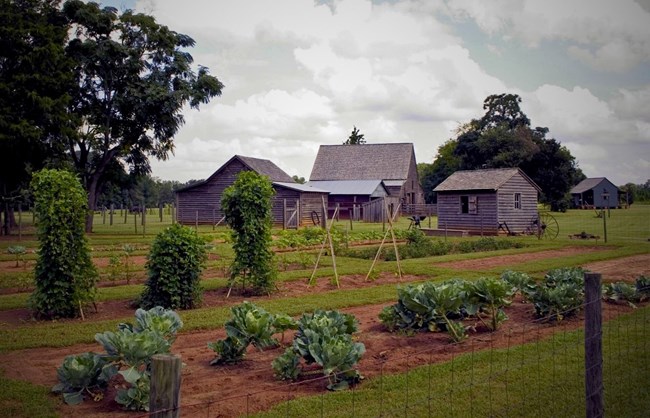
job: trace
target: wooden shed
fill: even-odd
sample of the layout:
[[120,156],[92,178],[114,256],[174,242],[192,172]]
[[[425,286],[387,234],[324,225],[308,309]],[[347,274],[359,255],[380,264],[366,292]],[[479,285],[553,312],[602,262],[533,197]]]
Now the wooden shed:
[[330,194],[329,201],[328,217],[332,217],[337,206],[339,207],[338,217],[345,219],[350,219],[358,220],[362,218],[363,214],[361,209],[363,204],[378,199],[388,196],[388,190],[382,180],[332,180],[330,181],[309,181],[307,185],[323,190],[327,190]]
[[615,208],[619,206],[619,196],[620,190],[614,184],[604,177],[599,177],[595,178],[588,178],[582,181],[571,189],[571,203],[573,208]]
[[503,169],[487,169],[455,172],[433,190],[438,193],[438,228],[467,231],[472,234],[498,234],[500,224],[507,225],[510,231],[514,233],[521,233],[530,225],[532,220],[537,218],[538,193],[542,191],[520,168],[505,168]]
[[328,192],[297,183],[286,173],[271,161],[263,159],[235,155],[204,181],[192,185],[176,191],[176,221],[182,224],[218,224],[224,216],[221,207],[221,198],[224,190],[235,182],[238,175],[241,171],[253,171],[269,178],[276,193],[272,203],[272,215],[274,224],[281,224],[287,227],[294,227],[311,223],[311,211],[322,212],[322,198],[328,203]]
[[[333,145],[321,145],[315,160],[310,177],[310,182],[335,181],[382,181],[383,185],[389,196],[398,197],[405,204],[417,204],[424,203],[423,194],[418,178],[414,147],[412,143],[385,143],[381,144]],[[330,195],[331,199],[338,199],[336,190],[332,190]]]

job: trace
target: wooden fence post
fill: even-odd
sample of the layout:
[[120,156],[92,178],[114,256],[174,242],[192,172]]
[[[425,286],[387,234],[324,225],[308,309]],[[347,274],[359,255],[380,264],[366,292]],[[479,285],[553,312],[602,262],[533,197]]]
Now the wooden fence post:
[[601,298],[601,274],[597,273],[584,273],[585,285],[585,383],[586,405],[586,418],[599,418],[604,416],[603,387],[603,380],[602,369],[603,365],[602,350],[602,321]]
[[152,356],[149,410],[149,418],[176,418],[180,417],[180,398],[181,376],[182,363],[180,355],[157,354]]

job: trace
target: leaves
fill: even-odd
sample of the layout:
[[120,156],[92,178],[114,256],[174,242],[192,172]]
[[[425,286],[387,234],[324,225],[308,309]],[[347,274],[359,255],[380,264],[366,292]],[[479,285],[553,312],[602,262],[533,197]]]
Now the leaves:
[[77,355],[66,356],[63,363],[57,370],[57,376],[59,383],[52,388],[53,393],[63,393],[64,401],[68,404],[74,405],[82,402],[86,394],[92,394],[97,390],[102,390],[107,386],[108,382],[117,372],[117,367],[107,361],[100,355],[90,352]]

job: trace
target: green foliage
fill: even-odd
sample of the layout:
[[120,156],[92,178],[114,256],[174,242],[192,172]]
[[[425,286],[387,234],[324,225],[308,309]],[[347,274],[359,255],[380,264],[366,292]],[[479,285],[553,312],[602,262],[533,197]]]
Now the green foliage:
[[91,259],[90,250],[84,232],[84,221],[87,209],[85,193],[76,177],[70,172],[55,170],[43,170],[34,174],[31,185],[35,200],[34,212],[38,219],[39,250],[35,270],[36,289],[31,295],[30,304],[36,316],[42,318],[74,317],[78,314],[82,305],[94,301],[96,289],[95,284],[98,276]]
[[[491,331],[496,331],[500,324],[507,319],[506,315],[503,308],[510,305],[511,301],[509,299],[513,293],[510,284],[503,280],[491,278],[481,278],[472,282],[466,282],[464,287],[465,293],[465,309],[469,315],[476,315],[483,324]],[[482,314],[486,314],[489,321],[485,321]]]
[[69,0],[62,7],[64,15],[75,28],[66,49],[67,56],[73,60],[74,89],[71,123],[77,123],[76,135],[65,136],[61,146],[66,148],[89,193],[88,202],[90,209],[95,209],[96,193],[100,189],[108,171],[117,164],[126,163],[132,173],[139,174],[150,172],[149,157],[165,160],[173,149],[173,138],[184,122],[182,111],[186,104],[195,109],[221,93],[224,86],[218,79],[209,75],[207,68],[200,66],[195,73],[192,56],[184,50],[194,46],[195,42],[191,37],[174,31],[156,22],[153,17],[127,10],[120,14],[115,7],[101,7],[98,3]]
[[613,282],[615,283],[604,284],[602,287],[602,293],[605,300],[614,303],[621,301],[627,302],[630,306],[635,307],[634,303],[637,303],[645,299],[645,294],[638,292],[636,286],[623,282]]
[[584,302],[584,270],[581,268],[559,268],[548,271],[543,281],[537,284],[531,292],[529,298],[534,305],[536,315],[547,320],[555,320],[559,321],[568,316],[576,314]]
[[15,256],[15,260],[16,262],[15,266],[19,268],[21,261],[24,267],[26,264],[26,259],[25,261],[24,256],[26,253],[26,249],[24,246],[16,245],[15,246],[11,246],[7,248],[7,252]]
[[329,380],[328,390],[341,390],[358,381],[361,377],[355,367],[365,351],[365,347],[362,343],[354,342],[351,335],[358,330],[358,323],[352,315],[340,313],[336,311],[326,311],[318,310],[310,314],[304,314],[298,322],[298,328],[291,347],[286,350],[282,355],[274,360],[272,364],[276,376],[282,379],[295,380],[300,374],[302,369],[301,360],[308,364],[315,363],[322,367],[323,373]]
[[66,357],[62,367],[57,370],[60,383],[53,387],[53,391],[64,393],[64,401],[72,404],[82,402],[85,393],[89,393],[96,399],[101,396],[101,392],[113,376],[119,372],[128,386],[119,389],[114,400],[128,410],[148,410],[149,402],[149,390],[151,357],[156,354],[169,353],[176,334],[183,324],[180,318],[175,312],[158,307],[146,311],[138,308],[135,315],[136,324],[124,323],[119,325],[116,332],[107,331],[95,334],[95,339],[104,349],[106,353],[101,355],[92,353]]
[[505,270],[501,275],[501,279],[510,285],[513,291],[513,295],[518,293],[525,297],[534,289],[534,282],[532,278],[527,274],[522,272],[518,272],[510,270]]
[[146,267],[148,271],[148,278],[140,302],[143,309],[158,306],[174,309],[191,309],[199,306],[202,298],[202,289],[200,283],[202,270],[207,257],[203,240],[193,229],[178,224],[174,224],[156,236],[151,248]]
[[102,392],[107,386],[110,379],[116,374],[118,370],[117,366],[104,359],[102,356],[91,352],[81,354],[66,356],[62,364],[57,370],[57,376],[60,382],[52,388],[52,392],[57,393],[62,393],[64,400],[67,404],[74,405],[81,403],[88,394],[95,400],[100,400],[103,396]]
[[231,317],[225,324],[227,338],[213,343],[208,343],[208,347],[217,353],[217,357],[209,364],[215,365],[227,363],[237,363],[244,358],[246,349],[250,343],[260,350],[277,346],[279,342],[272,336],[277,333],[283,333],[289,329],[297,329],[296,321],[284,314],[274,315],[250,302],[246,301],[231,308]]
[[353,129],[349,137],[343,143],[343,145],[354,145],[365,144],[366,142],[364,138],[364,135],[359,133],[359,130],[355,127],[357,126],[353,126]]
[[224,190],[221,203],[227,222],[232,229],[233,247],[235,255],[231,269],[230,286],[240,279],[243,289],[250,283],[255,294],[262,294],[270,292],[274,287],[277,274],[273,260],[273,253],[271,249],[271,228],[272,224],[271,211],[271,199],[274,193],[270,180],[251,171],[241,171],[233,185]]
[[640,276],[640,277],[636,279],[635,284],[637,291],[638,292],[647,296],[650,296],[650,277],[644,276]]

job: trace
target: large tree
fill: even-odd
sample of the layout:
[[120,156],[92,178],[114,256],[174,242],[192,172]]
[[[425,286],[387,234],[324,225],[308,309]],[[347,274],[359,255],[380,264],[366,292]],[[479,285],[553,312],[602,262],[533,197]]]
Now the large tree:
[[[584,178],[569,150],[553,138],[547,138],[548,129],[540,127],[531,128],[530,120],[520,108],[521,98],[513,93],[488,96],[484,102],[485,115],[479,119],[474,119],[458,128],[456,138],[450,140],[440,147],[438,155],[431,167],[423,168],[423,186],[431,190],[457,169],[470,170],[484,168],[496,168],[519,167],[537,183],[542,190],[541,201],[550,205],[553,210],[563,209],[566,202],[566,196],[572,186]],[[435,201],[435,196],[430,195],[427,201]]]
[[343,145],[352,145],[365,144],[366,142],[363,134],[360,134],[358,128],[355,126],[353,126],[353,129],[350,135],[347,139],[347,140],[343,142]]
[[181,112],[186,103],[195,109],[221,93],[224,85],[204,67],[199,66],[196,72],[192,68],[193,58],[185,49],[194,46],[195,42],[189,36],[177,33],[157,23],[153,17],[128,10],[119,15],[116,9],[78,0],[68,0],[62,9],[74,29],[74,34],[66,49],[67,55],[75,61],[76,86],[70,111],[78,123],[77,135],[68,135],[65,139],[69,154],[81,177],[88,194],[88,205],[91,212],[86,221],[86,232],[92,230],[92,212],[95,208],[104,172],[114,160],[118,160],[126,164],[133,175],[150,173],[149,157],[165,160],[174,150],[173,138],[185,121]]
[[58,6],[59,0],[0,0],[0,199],[5,216],[4,232],[9,234],[11,214],[14,204],[19,202],[22,191],[27,190],[31,173],[43,167],[47,159],[58,154],[53,138],[59,135],[67,126],[66,110],[70,99],[68,91],[73,80],[69,59],[65,56],[64,48],[68,33],[68,25]]

